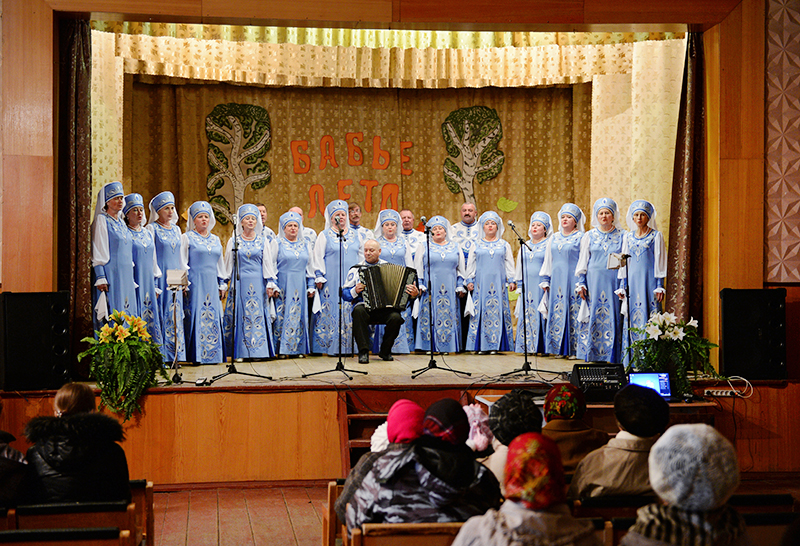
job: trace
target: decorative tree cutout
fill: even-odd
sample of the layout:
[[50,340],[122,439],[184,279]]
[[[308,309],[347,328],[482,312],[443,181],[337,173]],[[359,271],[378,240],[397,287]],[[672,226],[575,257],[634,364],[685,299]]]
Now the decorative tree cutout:
[[[209,141],[207,156],[210,172],[207,178],[207,194],[218,221],[226,225],[237,208],[244,203],[244,192],[247,185],[256,190],[264,188],[271,180],[271,167],[264,157],[271,147],[271,128],[269,115],[266,109],[255,105],[232,103],[228,104],[218,104],[206,118],[206,134]],[[231,184],[233,192],[233,207],[223,195],[217,195],[217,191],[225,185],[226,181]]]
[[496,148],[503,136],[502,125],[496,110],[483,106],[473,106],[452,111],[442,125],[442,132],[449,156],[445,161],[443,167],[444,180],[449,190],[453,193],[462,192],[466,203],[475,204],[474,183],[476,179],[480,183],[493,179],[501,172],[504,161],[504,153]]

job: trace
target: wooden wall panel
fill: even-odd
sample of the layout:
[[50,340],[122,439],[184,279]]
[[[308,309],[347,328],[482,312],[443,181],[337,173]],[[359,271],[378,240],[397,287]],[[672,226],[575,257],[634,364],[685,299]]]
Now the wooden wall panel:
[[54,227],[53,210],[53,156],[6,155],[2,158],[3,180],[3,209],[2,220],[3,242],[3,270],[2,287],[4,291],[53,291],[55,278],[53,231]]
[[422,22],[451,23],[464,19],[463,14],[471,14],[470,20],[475,23],[504,24],[508,25],[561,23],[562,24],[584,24],[584,0],[548,0],[544,1],[512,0],[501,1],[483,0],[443,0],[432,2],[428,0],[400,0],[400,22],[424,23]]
[[738,4],[740,0],[706,0],[696,1],[690,0],[637,2],[613,0],[594,0],[585,2],[585,21],[600,24],[637,23],[645,23],[651,21],[658,21],[663,23],[706,24],[711,21],[717,22],[722,21],[733,8]]
[[261,20],[324,21],[338,22],[359,21],[381,23],[390,23],[392,19],[392,0],[348,0],[333,2],[322,0],[311,0],[303,2],[287,2],[283,0],[239,0],[233,3],[228,0],[202,0],[202,16],[221,19],[242,18],[254,21]]
[[[94,12],[110,14],[143,14],[162,15],[180,18],[201,18],[203,0],[73,0],[45,0],[49,6],[51,10],[66,12]],[[231,3],[232,7],[237,3]]]
[[[3,89],[2,136],[4,143],[3,153],[9,155],[26,155],[53,156],[54,105],[53,94],[54,52],[52,12],[44,0],[5,0],[3,4]],[[14,184],[14,180],[7,180],[7,184]]]

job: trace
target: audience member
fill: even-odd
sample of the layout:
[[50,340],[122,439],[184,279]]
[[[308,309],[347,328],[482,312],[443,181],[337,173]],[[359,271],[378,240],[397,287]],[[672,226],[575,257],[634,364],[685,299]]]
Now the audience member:
[[573,473],[579,462],[589,453],[603,446],[610,440],[607,433],[590,427],[581,420],[586,411],[585,397],[580,389],[569,383],[555,385],[546,396],[544,406],[544,417],[547,423],[542,429],[542,434],[554,440],[560,449],[565,472]]
[[649,458],[649,475],[653,489],[663,502],[651,504],[639,509],[636,522],[619,543],[625,546],[656,546],[675,545],[710,546],[714,545],[749,546],[754,544],[747,535],[743,518],[726,503],[739,484],[739,467],[735,449],[732,444],[711,426],[703,424],[687,424],[671,426],[652,447]]
[[349,473],[342,492],[335,503],[334,508],[340,521],[344,522],[346,518],[346,505],[350,502],[355,491],[360,487],[364,477],[372,468],[375,461],[388,450],[400,449],[422,435],[422,425],[425,412],[417,403],[406,399],[400,399],[393,404],[389,410],[386,423],[386,429],[388,444],[386,448],[378,451],[372,450],[361,457],[353,469]]
[[467,415],[470,427],[469,436],[467,442],[468,447],[479,454],[484,452],[490,448],[493,439],[493,435],[488,425],[488,416],[483,410],[480,404],[474,403],[462,407]]
[[526,433],[513,440],[509,446],[505,475],[506,500],[499,510],[490,509],[486,514],[473,517],[466,522],[453,542],[453,546],[537,546],[544,545],[599,546],[600,542],[596,537],[594,527],[590,522],[578,520],[572,516],[565,500],[565,477],[558,448],[552,440],[537,433]]
[[[15,436],[5,431],[0,430],[0,507],[9,507],[14,505],[17,497],[18,492],[26,471],[26,463],[25,456],[19,451],[9,445],[12,442],[16,440]],[[0,414],[2,414],[3,405],[0,399]]]
[[88,386],[76,383],[69,383],[60,388],[54,399],[54,417],[46,416],[35,417],[25,426],[25,436],[34,444],[27,452],[29,468],[24,496],[28,503],[110,501],[131,499],[127,461],[122,447],[117,443],[125,439],[121,424],[115,418],[95,412],[95,396]]
[[493,473],[503,489],[505,481],[505,468],[509,444],[519,435],[530,432],[540,433],[542,429],[542,413],[535,404],[534,395],[531,391],[517,388],[511,391],[491,405],[488,424],[493,435],[492,446],[495,452],[483,462]]
[[616,419],[620,432],[604,446],[588,454],[578,465],[568,491],[568,498],[573,499],[614,495],[635,495],[652,494],[652,488],[649,481],[648,456],[653,445],[669,424],[669,406],[662,396],[653,389],[632,384],[620,390],[614,398],[614,409]]
[[399,523],[464,521],[472,516],[485,513],[487,509],[499,507],[501,500],[499,485],[489,470],[475,461],[473,453],[466,444],[469,432],[468,417],[459,403],[451,399],[443,399],[432,404],[425,413],[422,436],[403,448],[387,451],[376,460],[352,498],[346,514],[348,533],[365,523]]

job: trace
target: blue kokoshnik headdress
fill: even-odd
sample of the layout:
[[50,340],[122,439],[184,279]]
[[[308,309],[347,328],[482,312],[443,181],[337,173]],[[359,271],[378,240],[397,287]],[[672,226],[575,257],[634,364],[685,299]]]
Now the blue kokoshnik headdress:
[[572,203],[565,203],[558,212],[559,227],[559,231],[561,231],[560,220],[563,214],[568,214],[576,220],[576,226],[579,231],[583,233],[585,230],[585,216],[582,210],[576,205]]
[[102,188],[103,202],[106,203],[113,198],[117,197],[124,196],[124,192],[123,187],[121,182],[117,181],[112,182],[107,184]]
[[450,224],[448,220],[442,216],[438,215],[434,216],[427,221],[426,226],[430,229],[437,226],[445,228],[445,241],[450,242]]
[[216,222],[213,210],[210,204],[206,201],[196,201],[189,207],[188,212],[187,231],[194,231],[194,220],[199,213],[206,213],[210,216],[209,231],[211,231],[215,225]]
[[385,222],[394,221],[399,228],[398,231],[402,230],[402,222],[401,218],[399,214],[396,210],[392,209],[385,209],[380,211],[378,217],[376,225],[374,230],[374,234],[378,237],[382,235],[382,227]]
[[143,198],[141,194],[136,193],[132,193],[125,196],[125,202],[123,208],[123,213],[127,215],[127,214],[131,209],[136,207],[140,207],[144,210]]
[[550,216],[548,213],[541,211],[536,211],[531,215],[529,225],[529,229],[528,234],[532,237],[531,229],[534,222],[538,222],[544,225],[545,229],[545,237],[548,237],[552,232],[552,221]]
[[288,211],[280,216],[279,221],[279,229],[278,238],[285,238],[285,229],[288,223],[295,222],[298,226],[297,240],[300,241],[304,240],[302,218],[297,212]]
[[263,229],[262,217],[260,211],[256,205],[250,204],[244,204],[237,209],[236,226],[237,235],[242,236],[243,230],[241,220],[247,216],[254,216],[256,220],[255,232],[257,236],[262,233]]
[[484,231],[484,224],[488,221],[494,221],[496,224],[498,229],[497,234],[497,240],[501,239],[503,235],[504,231],[504,226],[501,218],[496,212],[492,211],[486,211],[479,217],[478,222],[479,237],[482,240],[485,234]]
[[593,213],[591,221],[591,226],[594,228],[599,228],[598,214],[600,210],[605,209],[609,210],[613,216],[613,226],[621,230],[617,204],[613,199],[607,198],[601,198],[596,200],[593,206]]
[[626,218],[627,224],[632,231],[636,230],[636,225],[633,221],[633,214],[637,212],[643,212],[648,216],[649,220],[647,225],[652,229],[657,230],[656,218],[657,213],[653,204],[645,200],[640,199],[631,203]]
[[[344,211],[346,215],[348,211],[348,205],[346,201],[340,200],[337,199],[331,202],[326,206],[325,213],[325,230],[330,229],[333,225],[331,219],[334,214],[339,211]],[[341,228],[347,229],[349,223],[347,219],[345,219],[344,224]]]
[[[149,223],[155,223],[158,219],[158,212],[166,206],[170,205],[175,206],[175,198],[171,191],[163,191],[151,199],[149,203],[149,208],[150,212]],[[174,211],[170,219],[170,224],[177,224],[178,218],[177,211]]]

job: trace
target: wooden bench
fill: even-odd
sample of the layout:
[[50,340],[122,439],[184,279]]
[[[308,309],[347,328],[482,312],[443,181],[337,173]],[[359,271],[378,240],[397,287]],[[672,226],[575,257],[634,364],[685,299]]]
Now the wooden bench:
[[71,544],[83,546],[133,546],[133,540],[129,531],[105,527],[107,528],[57,529],[9,530],[0,531],[0,544],[16,545],[59,546]]
[[154,503],[153,482],[142,479],[143,480],[131,480],[130,484],[132,496],[132,501],[135,505],[135,522],[137,533],[142,535],[142,538],[146,546],[154,546],[155,542],[154,538]]
[[753,542],[761,546],[780,546],[782,538],[785,533],[787,528],[800,516],[799,512],[758,512],[756,513],[748,513],[742,514],[748,530],[748,534]]
[[33,529],[67,529],[84,528],[115,527],[122,531],[129,531],[133,538],[133,544],[141,544],[142,536],[136,531],[135,518],[135,504],[123,501],[112,502],[56,503],[18,506],[15,511],[15,528],[20,530]]
[[635,517],[637,511],[640,507],[659,501],[655,495],[622,495],[618,496],[590,497],[580,499],[573,502],[572,512],[575,517],[582,518],[591,518],[600,517],[609,522],[613,517]]
[[334,508],[335,503],[343,491],[344,485],[344,479],[339,479],[328,483],[327,496],[327,505],[322,517],[322,546],[335,546],[337,538],[342,538],[342,529],[345,522],[340,522]]
[[363,524],[361,528],[353,529],[350,541],[350,546],[450,546],[461,528],[463,522],[449,522],[445,523],[397,523]]

